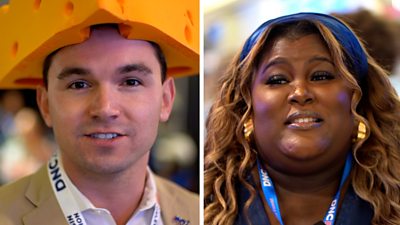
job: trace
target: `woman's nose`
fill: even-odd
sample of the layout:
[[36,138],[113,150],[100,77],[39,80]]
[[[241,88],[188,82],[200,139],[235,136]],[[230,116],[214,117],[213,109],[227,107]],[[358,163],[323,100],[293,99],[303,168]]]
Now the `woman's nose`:
[[296,83],[295,83],[293,87],[293,90],[289,96],[288,99],[291,104],[296,104],[303,105],[308,104],[314,102],[315,99],[313,94],[309,86],[306,81],[301,81]]

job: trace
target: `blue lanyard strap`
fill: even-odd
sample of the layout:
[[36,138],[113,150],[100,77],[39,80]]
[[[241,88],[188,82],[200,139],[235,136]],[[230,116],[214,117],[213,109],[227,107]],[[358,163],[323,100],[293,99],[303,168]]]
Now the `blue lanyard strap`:
[[[268,175],[267,171],[263,168],[259,160],[257,162],[258,168],[261,184],[265,199],[273,213],[280,223],[282,225],[284,224],[282,220],[277,197],[274,186],[272,181]],[[352,165],[352,155],[349,153],[347,157],[339,188],[332,202],[329,207],[329,209],[324,218],[324,223],[327,224],[333,225],[334,223],[338,206],[338,202],[340,197],[340,191],[342,187],[350,173]]]

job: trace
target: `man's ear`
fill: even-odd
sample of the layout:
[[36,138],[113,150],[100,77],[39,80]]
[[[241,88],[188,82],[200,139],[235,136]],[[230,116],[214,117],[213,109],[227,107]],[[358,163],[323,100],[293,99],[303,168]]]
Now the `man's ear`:
[[173,105],[175,96],[175,88],[174,79],[170,77],[164,81],[164,82],[162,86],[163,95],[162,96],[162,106],[160,114],[160,121],[164,122],[168,120],[169,117],[172,110]]
[[52,127],[51,116],[50,118],[49,108],[49,104],[48,93],[45,87],[38,87],[36,91],[36,101],[43,119],[45,122],[47,126]]

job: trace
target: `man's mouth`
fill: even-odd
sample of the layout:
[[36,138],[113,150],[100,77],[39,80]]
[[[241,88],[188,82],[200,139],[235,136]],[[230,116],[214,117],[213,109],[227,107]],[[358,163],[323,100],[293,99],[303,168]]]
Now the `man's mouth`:
[[93,133],[89,134],[85,135],[85,136],[96,139],[106,140],[110,140],[123,136],[122,134],[116,133]]

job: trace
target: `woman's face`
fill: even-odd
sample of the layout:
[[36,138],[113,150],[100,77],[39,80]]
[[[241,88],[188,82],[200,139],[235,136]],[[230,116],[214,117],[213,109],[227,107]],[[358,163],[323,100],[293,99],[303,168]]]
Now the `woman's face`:
[[336,164],[342,162],[351,146],[351,138],[354,125],[351,109],[352,90],[346,85],[346,81],[339,75],[328,50],[319,35],[313,34],[296,39],[280,38],[273,42],[265,53],[257,70],[252,88],[252,94],[254,114],[253,120],[254,124],[256,145],[259,153],[268,166],[280,171],[293,174],[305,174],[323,169],[327,169]]

